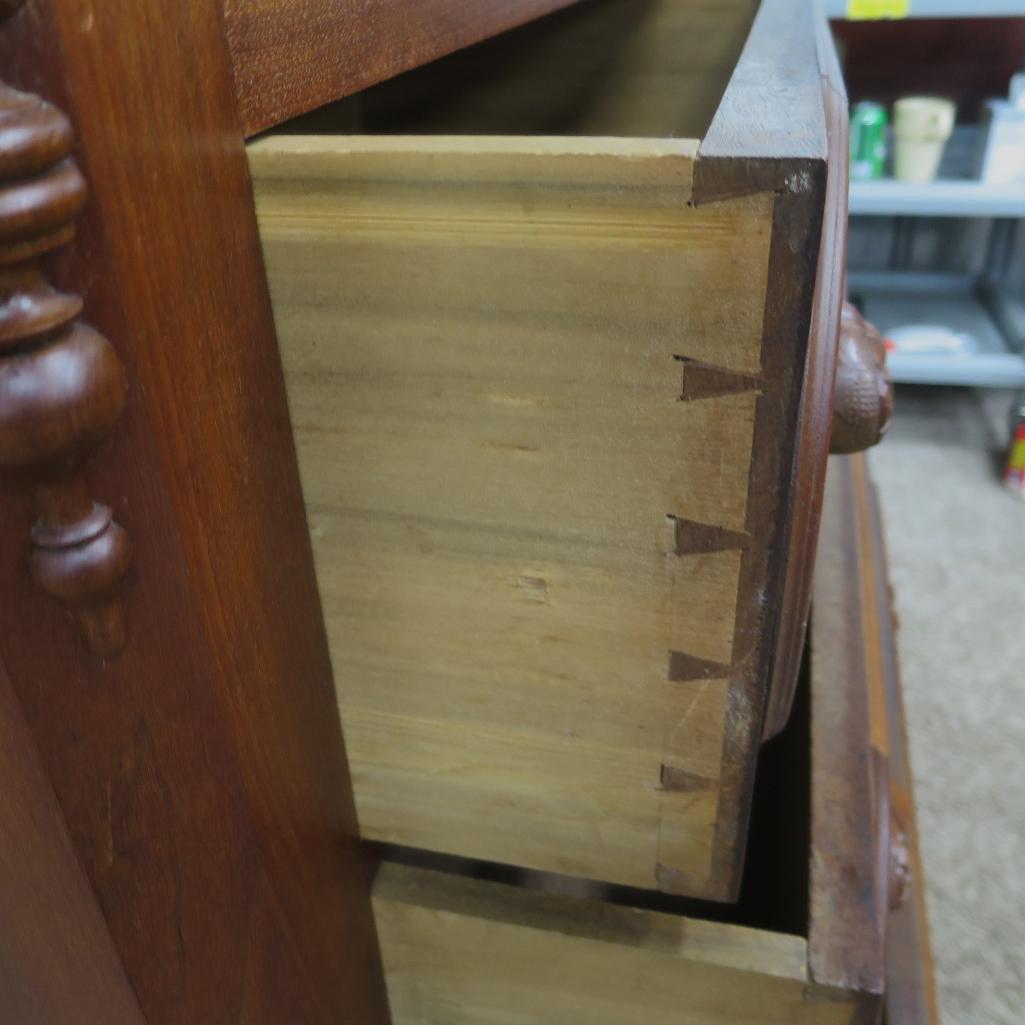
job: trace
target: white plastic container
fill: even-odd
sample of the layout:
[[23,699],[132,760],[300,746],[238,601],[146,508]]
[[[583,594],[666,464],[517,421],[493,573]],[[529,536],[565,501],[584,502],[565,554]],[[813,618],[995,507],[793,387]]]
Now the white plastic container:
[[945,144],[953,129],[956,108],[952,101],[931,97],[905,97],[894,103],[895,177],[902,181],[925,183],[935,179]]
[[987,100],[983,107],[981,122],[983,140],[978,163],[978,176],[980,180],[995,184],[1011,184],[1025,182],[1025,73],[1012,76],[1007,100],[997,99]]

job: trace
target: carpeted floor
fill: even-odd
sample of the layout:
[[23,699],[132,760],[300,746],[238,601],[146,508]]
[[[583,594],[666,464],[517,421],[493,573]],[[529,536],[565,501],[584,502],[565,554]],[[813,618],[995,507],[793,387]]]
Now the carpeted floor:
[[900,391],[892,433],[871,456],[872,473],[879,487],[901,627],[899,642],[943,1025],[1021,1025],[1025,1020],[1025,505],[1000,486],[997,469],[1007,441],[1011,394],[952,389],[908,389]]

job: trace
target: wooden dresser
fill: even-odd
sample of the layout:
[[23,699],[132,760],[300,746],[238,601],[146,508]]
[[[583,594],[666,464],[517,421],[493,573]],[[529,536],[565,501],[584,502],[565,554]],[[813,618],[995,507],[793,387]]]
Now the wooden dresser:
[[853,453],[882,436],[891,404],[875,338],[842,304],[847,174],[846,99],[826,26],[807,0],[521,0],[514,2],[284,0],[8,0],[0,5],[0,464],[7,527],[0,553],[0,866],[0,1019],[13,1025],[566,1022],[582,1015],[599,1022],[868,1021],[933,1022],[927,938],[878,518],[860,456],[835,456],[822,517],[828,449]]

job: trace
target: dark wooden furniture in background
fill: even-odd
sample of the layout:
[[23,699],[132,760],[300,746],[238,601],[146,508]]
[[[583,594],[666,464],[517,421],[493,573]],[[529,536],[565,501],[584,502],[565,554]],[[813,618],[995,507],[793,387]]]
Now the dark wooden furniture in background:
[[837,21],[832,23],[839,47],[843,51],[845,79],[852,102],[872,100],[889,105],[897,98],[908,95],[940,95],[954,99],[958,106],[957,122],[977,120],[984,99],[1006,95],[1010,77],[1020,70],[1025,52],[1025,22],[1021,17],[945,18],[911,18],[904,20]]

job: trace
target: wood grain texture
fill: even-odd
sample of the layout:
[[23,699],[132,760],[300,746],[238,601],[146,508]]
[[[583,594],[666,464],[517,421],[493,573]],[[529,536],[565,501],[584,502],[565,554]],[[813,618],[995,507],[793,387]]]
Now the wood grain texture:
[[[815,7],[806,0],[761,0],[749,33],[718,108],[702,141],[700,155],[709,160],[731,160],[748,162],[751,175],[789,174],[792,168],[771,161],[822,160],[828,156],[827,121],[822,99],[819,32],[825,27]],[[699,183],[699,189],[707,189],[707,199],[714,193],[723,194],[730,184],[722,166],[708,165],[713,179],[707,186]],[[732,185],[739,188],[743,179],[736,173]]]
[[641,0],[588,0],[388,81],[282,127],[300,134],[359,131],[371,134],[476,134],[696,138],[705,133],[720,101],[750,27],[757,0]]
[[510,1025],[526,1021],[539,1025],[559,1025],[582,1018],[597,1025],[632,1025],[684,1021],[691,1025],[788,1025],[796,1021],[813,1025],[843,1025],[854,1022],[855,1000],[808,984],[805,939],[664,914],[560,897],[398,865],[385,865],[375,886],[374,901],[395,1025],[429,1021],[437,1025]]
[[144,1025],[143,1018],[91,887],[71,845],[66,826],[4,668],[0,662],[0,904],[0,1005],[4,1025]]
[[939,1025],[940,1021],[927,906],[925,897],[926,883],[919,840],[898,654],[896,617],[888,572],[885,540],[878,493],[869,479],[867,493],[867,528],[871,536],[876,604],[880,611],[879,647],[885,676],[885,703],[889,752],[890,806],[904,834],[906,853],[906,891],[899,903],[890,892],[891,909],[887,926],[886,961],[886,1025]]
[[[758,685],[746,691],[738,708],[761,738],[774,715],[779,690],[792,696],[800,666],[801,640],[794,645],[794,621],[801,621],[801,591],[807,592],[811,564],[795,524],[807,517],[805,475],[819,473],[808,461],[825,457],[826,449],[799,454],[812,416],[828,430],[830,392],[821,390],[823,373],[818,344],[812,345],[813,304],[821,257],[843,266],[836,235],[822,237],[836,216],[836,186],[826,199],[832,167],[822,80],[821,25],[812,7],[801,0],[764,0],[707,136],[702,139],[695,167],[695,202],[699,207],[758,190],[770,190],[776,195],[767,292],[762,328],[764,358],[761,371],[772,392],[791,396],[782,403],[761,397],[756,408],[755,434],[776,437],[781,447],[753,462],[749,492],[759,498],[750,508],[748,530],[761,541],[763,558],[747,552],[741,569],[740,593],[748,593],[755,580],[765,579],[774,600],[768,611],[749,606],[737,630],[750,638],[748,650]],[[758,745],[738,729],[724,758],[724,784],[736,795],[750,792]],[[735,822],[720,814],[721,843],[733,851],[737,876],[742,868],[746,819]]]
[[[825,502],[811,644],[811,883],[801,936],[731,925],[513,887],[386,862],[375,886],[374,899],[389,990],[397,1023],[429,1020],[437,1025],[569,1020],[584,1007],[588,1019],[648,1023],[653,1021],[793,1023],[842,1022],[864,1025],[880,1021],[885,980],[890,1025],[929,1023],[930,970],[919,905],[913,901],[889,915],[890,937],[883,938],[887,914],[887,796],[891,785],[908,786],[884,557],[875,502],[862,456],[831,459]],[[899,763],[891,779],[885,757],[890,750]],[[748,893],[747,914],[758,914],[758,902]],[[771,874],[762,881],[775,893]]]
[[245,134],[250,135],[295,116],[565,6],[577,0],[519,0],[497,3],[492,0],[404,0],[370,3],[347,0],[223,0],[223,14]]
[[793,495],[787,514],[782,544],[787,554],[779,628],[765,718],[764,735],[768,739],[783,727],[790,713],[804,647],[812,589],[812,579],[832,423],[840,312],[845,293],[848,174],[848,119],[846,95],[828,28],[822,17],[815,18],[815,58],[820,79],[824,120],[827,168],[823,216],[816,271],[807,356],[792,467]]
[[[867,490],[863,456],[837,456],[830,459],[814,583],[814,617],[812,643],[813,702],[812,797],[813,850],[811,888],[810,967],[817,982],[856,989],[881,998],[885,985],[885,936],[888,907],[889,857],[889,785],[885,667],[878,642],[880,618],[890,613],[878,605],[874,558],[868,521]],[[819,718],[832,723],[841,718],[846,728],[827,734],[814,730]]]
[[[855,800],[844,819],[835,812],[841,772],[822,773],[817,795],[813,788],[814,813],[827,825],[816,833],[825,841],[813,860],[813,903],[817,892],[832,891],[841,899],[811,923],[811,970],[817,981],[844,984],[842,980],[856,980],[868,992],[885,991],[885,1020],[891,1025],[936,1025],[939,1021],[921,860],[918,841],[895,637],[894,617],[877,495],[868,475],[864,454],[830,458],[815,584],[812,648],[819,708],[836,703],[840,694],[858,694],[857,703],[851,701],[851,738],[820,749],[820,757],[831,761],[844,746],[868,754],[848,763],[842,786]],[[900,844],[905,849],[905,894],[894,892],[893,851]],[[872,829],[876,837],[874,866]]]
[[830,437],[830,451],[835,454],[847,454],[864,450],[879,443],[885,434],[892,416],[894,397],[893,383],[887,370],[885,342],[877,329],[862,317],[851,303],[845,302],[842,307],[832,425]]
[[[745,374],[757,373],[773,197],[764,194],[698,211],[688,205],[693,144],[676,141],[277,137],[250,145],[250,160],[361,823],[367,837],[636,885],[726,896],[716,839],[721,751],[734,689],[756,685],[734,625],[750,463],[775,440],[752,438],[755,391],[681,401],[681,355]],[[723,544],[687,546],[687,526],[716,528]],[[671,669],[695,658],[720,669],[688,680]],[[681,774],[701,783],[685,789],[663,784]]]
[[85,200],[85,182],[70,155],[73,144],[71,126],[62,113],[36,96],[0,85],[0,467],[32,496],[36,518],[31,531],[30,569],[38,585],[73,614],[93,652],[106,656],[119,651],[126,641],[126,625],[121,595],[132,552],[127,536],[107,507],[94,502],[84,476],[85,463],[119,420],[125,404],[125,371],[108,341],[78,318],[82,299],[56,290],[44,274],[42,260],[74,235],[74,223]]
[[[345,716],[351,719],[357,790],[363,827],[370,836],[651,886],[717,897],[732,895],[742,868],[746,813],[780,614],[759,596],[779,593],[788,570],[786,534],[828,155],[814,20],[788,0],[766,4],[693,168],[694,186],[650,177],[638,158],[670,155],[679,142],[477,136],[266,139],[250,147],[279,322],[282,328],[300,439],[308,504],[338,522],[313,524]],[[577,554],[566,565],[601,567],[601,577],[549,577],[556,551],[538,540],[555,523],[558,542],[652,546],[651,508],[673,521],[679,565],[687,565],[686,521],[744,537],[742,546],[706,559],[683,590],[667,586],[663,559],[621,566]],[[597,801],[573,745],[644,753],[625,767],[645,779],[657,742],[671,754],[659,760],[658,780],[676,779],[677,758],[721,767],[709,788],[692,794],[677,827],[666,819],[667,791],[603,787]],[[661,696],[630,699],[676,729],[646,722],[609,732],[598,709],[604,693],[621,708],[628,665],[649,681],[713,681],[714,665],[730,669],[698,707],[665,710]],[[761,278],[711,257],[702,265],[699,231],[755,202],[760,194],[763,215],[738,234],[723,224],[708,233],[749,254],[741,234],[769,245],[752,264],[768,268],[768,289],[744,287]],[[463,810],[458,827],[437,818],[433,789],[468,777],[434,772],[439,750],[470,752],[471,777],[487,781],[474,798],[443,802]],[[795,102],[796,139],[764,142],[753,80],[767,73],[778,103]],[[559,823],[538,848],[538,830],[489,831],[496,785],[515,814]],[[552,747],[560,722],[570,739],[558,739],[554,761],[516,759],[516,729]],[[495,543],[486,532],[470,540],[468,521],[510,537],[486,587],[474,576]],[[673,405],[659,408],[660,358],[680,357]],[[716,423],[752,421],[754,448],[744,457]],[[496,690],[510,719],[505,734],[480,733]],[[545,182],[546,167],[597,167],[605,192],[588,187],[582,170]],[[510,368],[522,364],[524,403],[480,398],[508,393]],[[577,377],[572,415],[546,398]],[[635,624],[633,644],[610,649],[616,622]],[[752,325],[761,342],[738,363],[734,348]],[[670,492],[648,469],[678,460]],[[641,94],[662,69],[657,60],[636,76]],[[538,803],[536,780],[548,777],[544,789],[571,796]],[[433,107],[423,123],[446,125],[444,107]],[[455,93],[456,125],[474,123]],[[615,807],[629,811],[626,833],[615,830]],[[613,655],[596,679],[586,660]],[[449,717],[461,723],[460,742],[451,749]],[[658,618],[667,615],[686,643],[677,643]],[[339,403],[338,389],[358,386],[358,398]],[[441,418],[442,398],[464,411]],[[502,339],[493,351],[482,344],[486,332]],[[516,649],[516,638],[533,638],[529,652]],[[597,845],[586,831],[604,821]],[[398,622],[427,625],[395,633]],[[565,210],[557,197],[579,194]],[[438,700],[453,686],[459,701]],[[550,443],[565,428],[567,444]]]
[[354,816],[252,204],[231,70],[218,8],[199,1],[178,6],[172,20],[156,1],[36,0],[0,27],[0,56],[11,84],[35,91],[69,114],[79,136],[79,163],[91,188],[77,237],[53,267],[57,284],[84,297],[86,318],[108,337],[125,364],[130,385],[127,412],[93,481],[136,539],[138,576],[147,586],[131,587],[133,630],[119,659],[87,661],[30,581],[11,538],[25,525],[28,511],[5,495],[4,519],[14,525],[0,548],[0,577],[16,582],[0,594],[2,653],[71,835],[148,1023],[384,1023],[387,1018],[368,896],[353,837]]

